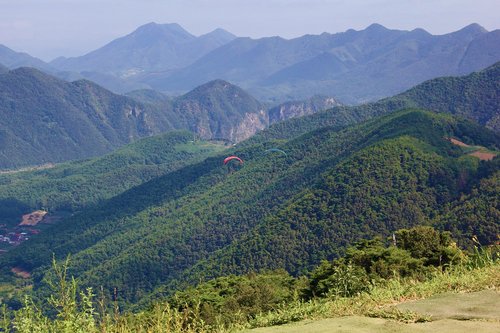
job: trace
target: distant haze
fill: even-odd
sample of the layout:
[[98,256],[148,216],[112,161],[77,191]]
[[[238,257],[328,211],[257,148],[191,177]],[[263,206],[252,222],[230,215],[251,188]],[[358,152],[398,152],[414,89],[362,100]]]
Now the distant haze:
[[17,51],[25,52],[45,60],[51,60],[58,56],[75,56],[82,55],[134,30],[139,26],[149,22],[166,23],[178,23],[187,30],[196,35],[207,33],[217,28],[222,28],[238,36],[247,36],[255,38],[277,35],[287,38],[297,37],[306,34],[332,33],[344,31],[350,28],[363,29],[372,23],[379,23],[391,29],[411,30],[415,28],[422,28],[433,34],[442,34],[457,30],[473,22],[478,23],[490,31],[500,28],[500,0],[421,0],[417,1],[401,0],[193,0],[0,0],[0,43]]

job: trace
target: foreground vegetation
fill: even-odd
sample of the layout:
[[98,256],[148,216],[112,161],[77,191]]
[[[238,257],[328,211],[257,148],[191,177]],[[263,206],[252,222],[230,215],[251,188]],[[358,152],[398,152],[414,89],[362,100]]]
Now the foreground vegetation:
[[102,294],[91,289],[80,290],[75,279],[68,276],[68,260],[60,266],[54,260],[53,273],[54,280],[50,283],[53,291],[43,306],[26,296],[23,306],[15,312],[3,305],[0,332],[161,332],[232,332],[250,328],[278,325],[303,320],[355,315],[390,319],[405,322],[419,322],[431,320],[428,316],[398,309],[394,305],[406,300],[426,298],[444,292],[467,292],[500,288],[500,264],[497,247],[475,248],[474,252],[467,254],[458,249],[447,233],[440,233],[429,227],[399,230],[395,235],[398,244],[377,239],[361,242],[348,250],[345,257],[330,262],[325,261],[305,277],[295,278],[282,271],[265,272],[258,274],[221,277],[177,293],[166,302],[159,302],[138,313],[121,313],[116,300],[108,301]]

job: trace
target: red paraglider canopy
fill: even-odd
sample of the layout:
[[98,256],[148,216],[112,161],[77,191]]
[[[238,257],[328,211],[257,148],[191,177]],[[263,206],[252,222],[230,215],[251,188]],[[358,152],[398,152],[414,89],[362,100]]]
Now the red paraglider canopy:
[[233,156],[226,157],[223,162],[225,166],[229,161],[230,161],[234,159],[238,161],[242,164],[243,164],[243,159],[242,161],[239,157],[232,155]]

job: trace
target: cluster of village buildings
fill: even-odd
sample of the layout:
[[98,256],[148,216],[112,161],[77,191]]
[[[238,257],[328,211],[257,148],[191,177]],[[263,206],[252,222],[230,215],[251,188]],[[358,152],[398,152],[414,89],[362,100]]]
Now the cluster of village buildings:
[[6,225],[0,225],[0,243],[9,244],[7,245],[16,246],[20,244],[25,241],[29,240],[31,235],[38,234],[40,230],[31,228],[20,228],[18,225],[14,228],[8,229]]

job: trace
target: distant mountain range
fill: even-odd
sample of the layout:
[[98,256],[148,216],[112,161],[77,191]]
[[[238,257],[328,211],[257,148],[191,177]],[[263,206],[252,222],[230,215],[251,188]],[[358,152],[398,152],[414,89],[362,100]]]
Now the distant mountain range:
[[[233,143],[247,139],[260,130],[272,125],[268,135],[274,134],[276,138],[289,138],[299,130],[303,131],[326,125],[344,126],[404,108],[417,107],[458,115],[475,121],[500,133],[499,113],[500,105],[500,62],[485,70],[462,77],[440,78],[428,81],[399,95],[373,103],[352,107],[342,105],[333,97],[317,96],[305,101],[288,102],[271,108],[256,99],[242,89],[223,80],[215,80],[205,84],[178,98],[170,98],[158,92],[150,90],[135,91],[127,96],[116,95],[89,81],[81,80],[69,83],[34,69],[23,68],[0,74],[0,168],[9,168],[78,159],[101,155],[140,138],[176,129],[188,129],[202,139],[227,141]],[[285,127],[276,122],[307,115],[288,123],[298,125]],[[331,112],[317,112],[331,108]]]
[[129,35],[119,38],[100,48],[81,57],[69,58],[58,58],[49,63],[54,67],[61,70],[77,72],[97,72],[115,75],[125,79],[143,72],[152,72],[176,69],[189,65],[211,51],[231,41],[237,37],[221,29],[217,29],[210,33],[197,37],[192,35],[177,24],[162,24],[150,23],[140,27]]
[[500,31],[488,32],[476,23],[456,32],[439,36],[434,36],[421,29],[410,31],[389,30],[380,25],[374,24],[361,31],[349,30],[344,33],[333,34],[309,35],[289,40],[277,37],[254,40],[247,38],[238,38],[208,54],[191,65],[178,71],[146,75],[140,80],[157,89],[166,91],[184,89],[215,77],[225,79],[241,86],[263,100],[301,99],[314,94],[323,94],[332,95],[347,103],[357,103],[369,101],[396,94],[426,80],[442,76],[466,74],[492,64],[500,60]]
[[358,104],[394,95],[426,80],[442,76],[461,75],[482,69],[500,60],[500,29],[489,32],[477,24],[472,24],[458,31],[443,35],[432,35],[422,29],[406,31],[388,29],[378,24],[374,24],[360,31],[350,29],[343,33],[314,35],[308,35],[288,40],[278,37],[255,39],[235,36],[221,29],[196,38],[176,24],[159,24],[151,23],[140,27],[133,32],[81,57],[55,59],[49,64],[25,54],[15,52],[4,47],[0,48],[0,62],[11,69],[20,66],[31,66],[45,70],[64,79],[71,80],[84,78],[89,79],[115,92],[122,93],[138,89],[153,89],[173,95],[183,94],[208,81],[222,79],[241,86],[262,101],[276,104],[290,100],[302,100],[318,94],[334,96],[346,104]]
[[[80,80],[69,83],[35,69],[23,67],[0,74],[0,168],[14,168],[22,166],[59,162],[101,155],[140,138],[176,129],[187,129],[204,139],[237,142],[245,139],[269,125],[268,107],[251,96],[240,88],[222,80],[217,80],[207,83],[180,97],[173,99],[154,91],[143,90],[130,94],[131,97],[117,95],[87,80]],[[285,117],[297,116],[304,113],[285,112]]]

